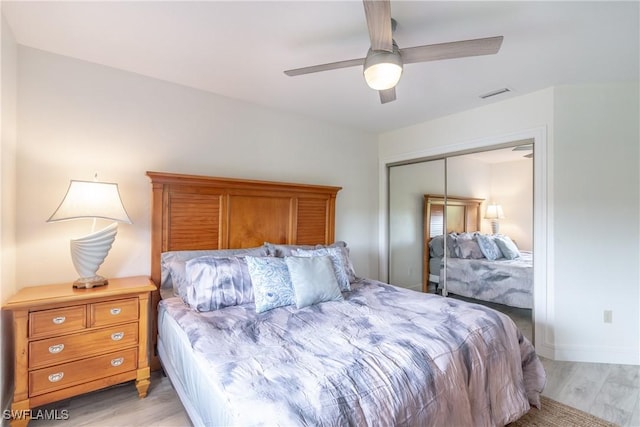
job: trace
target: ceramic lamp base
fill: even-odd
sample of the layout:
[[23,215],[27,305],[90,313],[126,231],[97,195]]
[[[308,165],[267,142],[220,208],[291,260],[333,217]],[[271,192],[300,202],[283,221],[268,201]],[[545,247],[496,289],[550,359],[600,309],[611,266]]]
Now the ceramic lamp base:
[[103,286],[108,284],[108,280],[101,276],[93,276],[95,277],[80,278],[76,280],[73,284],[73,288],[85,289],[89,289],[95,287]]

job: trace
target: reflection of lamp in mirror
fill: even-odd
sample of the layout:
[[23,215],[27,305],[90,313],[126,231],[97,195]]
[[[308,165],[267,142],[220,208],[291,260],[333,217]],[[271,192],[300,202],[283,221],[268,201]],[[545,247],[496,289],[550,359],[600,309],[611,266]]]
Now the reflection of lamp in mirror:
[[[96,274],[98,269],[106,257],[115,239],[117,232],[117,222],[132,223],[122,203],[117,184],[112,183],[71,180],[68,190],[61,204],[46,222],[52,222],[76,219],[91,218],[93,222],[91,233],[85,236],[75,239],[71,239],[71,255],[74,266],[80,277],[72,285],[76,288],[89,288],[108,284],[107,279]],[[95,232],[96,219],[106,219],[116,221],[102,230]]]
[[499,219],[504,219],[504,213],[501,205],[493,203],[487,206],[485,214],[485,219],[490,219],[491,221],[492,233],[496,235],[499,231]]

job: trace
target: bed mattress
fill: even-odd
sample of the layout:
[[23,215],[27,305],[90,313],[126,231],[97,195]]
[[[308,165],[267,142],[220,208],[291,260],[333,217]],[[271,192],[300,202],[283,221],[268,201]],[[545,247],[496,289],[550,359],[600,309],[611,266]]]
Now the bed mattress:
[[537,404],[545,381],[544,370],[531,345],[507,316],[483,306],[407,290],[371,280],[352,284],[352,291],[345,294],[345,301],[324,303],[300,309],[283,307],[256,315],[253,303],[204,313],[193,311],[177,297],[161,301],[159,311],[159,339],[160,357],[173,383],[181,387],[180,396],[195,425],[416,425],[506,425],[528,411],[530,403]]

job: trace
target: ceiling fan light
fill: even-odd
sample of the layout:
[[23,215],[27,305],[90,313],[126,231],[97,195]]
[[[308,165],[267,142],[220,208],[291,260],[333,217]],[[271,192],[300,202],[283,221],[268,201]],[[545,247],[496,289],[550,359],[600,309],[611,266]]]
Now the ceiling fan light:
[[375,90],[386,90],[396,86],[402,74],[403,68],[402,60],[397,47],[394,42],[394,51],[392,52],[369,50],[364,65],[364,77],[369,87]]

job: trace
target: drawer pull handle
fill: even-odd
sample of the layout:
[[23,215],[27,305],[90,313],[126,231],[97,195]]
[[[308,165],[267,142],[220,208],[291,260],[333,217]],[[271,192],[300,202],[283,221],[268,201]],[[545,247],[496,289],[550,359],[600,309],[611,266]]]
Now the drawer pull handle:
[[117,367],[121,365],[124,361],[124,357],[118,357],[120,358],[113,359],[111,360],[111,364],[113,367]]
[[55,354],[60,353],[64,348],[64,344],[57,344],[59,345],[54,345],[49,347],[49,349],[48,349],[50,353]]
[[111,339],[114,341],[118,341],[121,340],[124,336],[124,332],[116,332],[118,333],[114,333],[111,335]]
[[48,380],[51,382],[55,382],[59,381],[63,378],[64,374],[63,372],[57,372],[59,373],[55,373],[48,376]]
[[61,324],[65,322],[66,318],[65,316],[57,316],[52,319],[52,322],[55,324]]
[[121,313],[121,309],[119,308],[112,308],[111,307],[110,312],[113,315],[117,315]]

